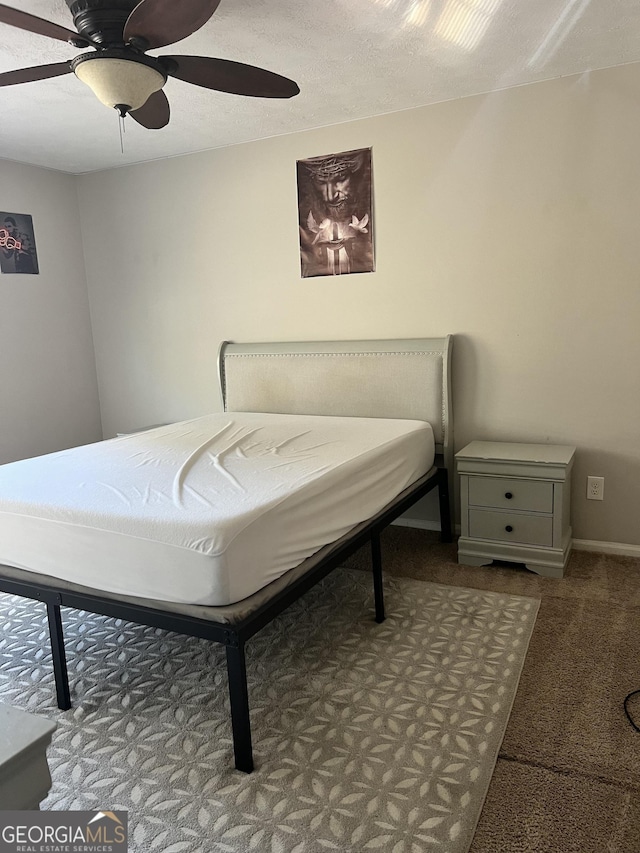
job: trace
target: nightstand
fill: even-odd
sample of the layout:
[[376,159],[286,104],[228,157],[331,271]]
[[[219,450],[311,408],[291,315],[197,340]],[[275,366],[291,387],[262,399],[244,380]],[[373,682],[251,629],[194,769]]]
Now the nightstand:
[[569,446],[473,441],[456,454],[457,470],[460,476],[461,510],[461,535],[458,542],[458,563],[478,566],[490,564],[494,559],[522,563],[533,572],[550,577],[561,578],[571,550],[570,503],[570,478],[576,448]]

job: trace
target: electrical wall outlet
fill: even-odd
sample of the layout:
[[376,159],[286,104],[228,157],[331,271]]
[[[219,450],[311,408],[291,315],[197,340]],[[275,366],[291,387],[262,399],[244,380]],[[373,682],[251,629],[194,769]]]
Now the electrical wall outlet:
[[588,476],[587,481],[587,499],[592,500],[604,500],[604,477],[592,476]]

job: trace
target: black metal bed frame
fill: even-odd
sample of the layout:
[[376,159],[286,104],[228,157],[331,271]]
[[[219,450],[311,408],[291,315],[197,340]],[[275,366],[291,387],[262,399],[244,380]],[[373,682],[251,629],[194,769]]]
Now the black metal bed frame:
[[58,707],[62,710],[71,708],[71,702],[60,606],[83,610],[225,644],[235,765],[238,770],[248,773],[254,770],[246,668],[245,645],[248,640],[369,540],[371,548],[376,623],[385,619],[380,538],[380,532],[432,489],[438,487],[441,525],[441,541],[450,542],[452,537],[448,474],[446,468],[439,468],[425,475],[366,523],[357,526],[354,533],[339,540],[319,562],[240,621],[233,623],[214,622],[203,618],[109,598],[99,591],[79,592],[57,586],[2,576],[0,565],[0,591],[44,602],[47,610]]

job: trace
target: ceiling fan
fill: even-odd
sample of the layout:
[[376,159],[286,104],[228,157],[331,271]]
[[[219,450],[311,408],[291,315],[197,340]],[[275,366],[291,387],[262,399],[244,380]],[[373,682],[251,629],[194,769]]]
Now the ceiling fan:
[[168,123],[170,115],[169,103],[162,89],[169,76],[209,89],[246,96],[273,98],[291,98],[300,92],[294,81],[261,68],[218,58],[183,55],[149,56],[146,51],[167,46],[192,34],[204,25],[218,8],[220,0],[85,0],[66,0],[77,32],[26,12],[0,4],[0,23],[66,42],[79,49],[92,48],[70,60],[0,73],[0,87],[55,77],[73,72],[82,81],[87,84],[105,105],[115,108],[122,117],[128,114],[144,128],[159,129]]

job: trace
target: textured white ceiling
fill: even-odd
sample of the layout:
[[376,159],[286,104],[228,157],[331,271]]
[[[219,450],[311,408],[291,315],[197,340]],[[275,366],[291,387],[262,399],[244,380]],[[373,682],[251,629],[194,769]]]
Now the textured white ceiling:
[[[154,53],[210,55],[260,66],[295,79],[302,93],[291,100],[267,100],[216,93],[171,78],[164,87],[173,111],[169,126],[160,130],[146,130],[127,120],[123,155],[120,150],[117,113],[103,106],[74,75],[0,89],[0,157],[77,174],[249,141],[621,64],[640,61],[640,3],[636,0],[323,0],[222,0],[217,12],[203,28],[188,39]],[[62,42],[0,25],[0,72],[73,58],[78,51]],[[9,4],[73,29],[71,16],[64,0],[4,0]]]

